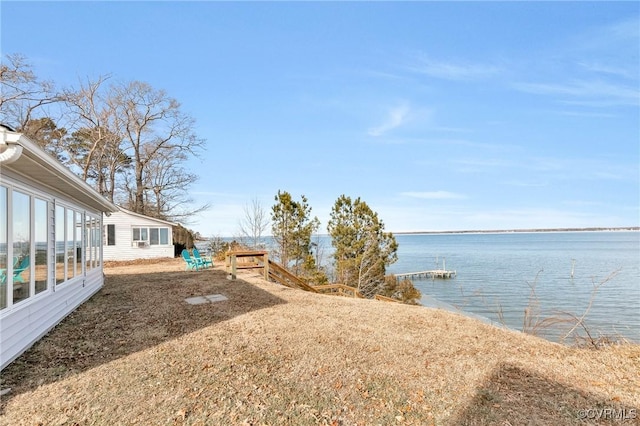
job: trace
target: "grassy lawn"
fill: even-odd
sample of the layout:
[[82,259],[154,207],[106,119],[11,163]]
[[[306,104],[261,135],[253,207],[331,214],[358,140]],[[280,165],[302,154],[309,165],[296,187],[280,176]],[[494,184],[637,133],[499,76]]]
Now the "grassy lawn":
[[[232,425],[431,425],[530,425],[640,424],[640,345],[625,345],[596,350],[571,348],[513,331],[496,328],[467,317],[437,309],[309,293],[265,282],[258,275],[242,271],[236,281],[228,280],[221,265],[202,272],[186,272],[180,259],[107,266],[105,287],[2,372],[2,389],[12,388],[0,401],[0,424],[15,425],[57,424]],[[195,305],[184,302],[187,297],[221,294],[229,298],[225,301]],[[633,416],[622,423],[615,415]]]

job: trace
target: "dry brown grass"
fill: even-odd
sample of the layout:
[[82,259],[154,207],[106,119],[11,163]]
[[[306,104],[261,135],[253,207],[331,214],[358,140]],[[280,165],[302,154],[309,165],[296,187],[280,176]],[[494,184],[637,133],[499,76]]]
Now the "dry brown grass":
[[[1,401],[0,424],[15,425],[53,424],[254,425],[377,425],[399,424],[422,425],[544,425],[603,424],[608,422],[578,419],[579,410],[610,408],[640,415],[640,345],[615,346],[598,351],[565,347],[521,333],[496,328],[460,315],[436,309],[308,293],[265,282],[258,275],[245,272],[235,281],[228,281],[221,266],[202,272],[184,272],[182,260],[172,259],[160,263],[110,264],[106,270],[107,278],[103,289],[2,372],[2,388],[13,388]],[[223,293],[229,301],[193,306],[183,302],[186,297]],[[637,418],[623,424],[640,424]]]

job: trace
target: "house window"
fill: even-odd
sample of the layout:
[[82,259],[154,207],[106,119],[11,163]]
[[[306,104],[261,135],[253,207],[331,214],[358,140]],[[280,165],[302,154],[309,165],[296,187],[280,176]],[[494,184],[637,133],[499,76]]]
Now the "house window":
[[30,286],[31,278],[31,266],[32,262],[31,253],[31,215],[30,196],[21,192],[13,191],[12,195],[13,213],[12,227],[13,235],[13,255],[14,259],[13,276],[13,302],[16,303],[26,299],[31,296],[31,290]]
[[56,270],[56,285],[65,281],[65,229],[65,207],[57,205],[55,209],[55,242]]
[[7,280],[7,275],[8,237],[7,232],[8,228],[7,223],[8,218],[7,201],[7,188],[3,186],[0,186],[0,309],[5,309],[7,306],[8,291]]
[[101,248],[102,244],[101,221],[99,218],[93,217],[92,222],[93,233],[92,231],[93,238],[92,242],[93,260],[93,264],[95,268],[101,267]]
[[112,246],[116,245],[115,234],[115,224],[109,224],[105,226],[106,232],[106,236],[105,241],[107,246]]
[[133,235],[133,245],[140,247],[148,245],[169,245],[169,228],[162,228],[152,227],[148,228],[144,227],[132,227]]
[[[83,258],[82,234],[83,230],[82,223],[83,214],[70,208],[59,205],[55,209],[55,242],[56,264],[56,284],[62,283],[83,274],[82,266]],[[84,255],[89,259],[90,253],[84,250]]]
[[87,271],[100,266],[100,247],[102,244],[102,236],[100,220],[87,214],[85,217],[85,262]]
[[133,228],[133,241],[136,242],[140,242],[140,241],[144,242],[148,242],[149,238],[148,237],[148,228]]
[[159,229],[157,228],[151,228],[149,229],[150,233],[150,244],[153,245],[158,245],[159,243]]
[[24,301],[48,288],[48,253],[49,241],[48,226],[49,214],[47,201],[36,197],[29,193],[16,190],[9,186],[0,186],[0,309],[5,309],[14,304]]
[[[86,247],[82,244],[85,238],[85,215],[76,209],[57,203],[53,206],[53,200],[47,199],[44,194],[23,187],[18,183],[14,183],[3,178],[4,185],[0,185],[0,310],[11,309],[13,305],[27,303],[32,297],[51,289],[51,285],[63,284],[67,282],[83,282],[78,280],[88,269],[100,267],[101,229],[101,221],[98,216],[87,215],[92,231],[91,239]],[[91,264],[84,267],[84,258],[91,259]]]
[[75,256],[76,252],[75,247],[76,236],[75,235],[75,213],[72,209],[67,209],[66,226],[66,231],[67,235],[66,240],[66,251],[67,273],[67,280],[72,278],[76,275],[75,268],[76,263]]
[[36,198],[34,198],[34,225],[35,247],[35,293],[37,294],[47,289],[48,283],[48,264],[49,266],[48,257],[48,205],[47,201]]
[[81,213],[77,212],[75,216],[76,220],[75,227],[76,228],[75,235],[75,241],[76,259],[76,263],[75,267],[78,274],[82,274],[83,256],[82,243],[82,239],[83,221],[82,223],[83,216]]

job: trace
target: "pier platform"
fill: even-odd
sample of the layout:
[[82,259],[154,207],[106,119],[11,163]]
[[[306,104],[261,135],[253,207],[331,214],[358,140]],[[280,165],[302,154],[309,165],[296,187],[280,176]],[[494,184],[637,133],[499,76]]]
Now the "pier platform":
[[447,279],[452,278],[456,276],[456,271],[444,270],[428,270],[424,271],[412,272],[407,273],[393,274],[398,278],[410,278],[408,279],[417,278],[427,278],[436,279],[434,278]]

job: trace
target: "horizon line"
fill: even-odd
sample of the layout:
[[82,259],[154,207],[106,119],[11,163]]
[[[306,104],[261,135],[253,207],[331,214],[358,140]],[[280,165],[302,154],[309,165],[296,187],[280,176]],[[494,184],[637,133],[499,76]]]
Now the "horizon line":
[[[529,229],[525,228],[515,229],[474,230],[460,230],[438,231],[390,231],[391,234],[396,235],[409,235],[432,234],[459,234],[482,233],[513,233],[556,232],[587,232],[610,231],[640,231],[640,226],[627,226],[625,227],[583,227],[579,228],[575,227],[571,228],[533,228]],[[224,236],[220,235],[219,238],[240,238],[237,236]],[[319,236],[329,236],[329,234],[323,233],[321,234],[313,234]],[[273,235],[264,235],[260,238],[271,238]],[[211,239],[211,238],[206,237],[198,241],[205,241]]]
[[444,234],[477,233],[510,233],[545,232],[578,232],[611,231],[640,231],[640,226],[626,226],[621,227],[579,227],[557,228],[531,228],[509,229],[479,230],[460,230],[438,231],[405,231],[391,232],[396,235],[421,234]]

